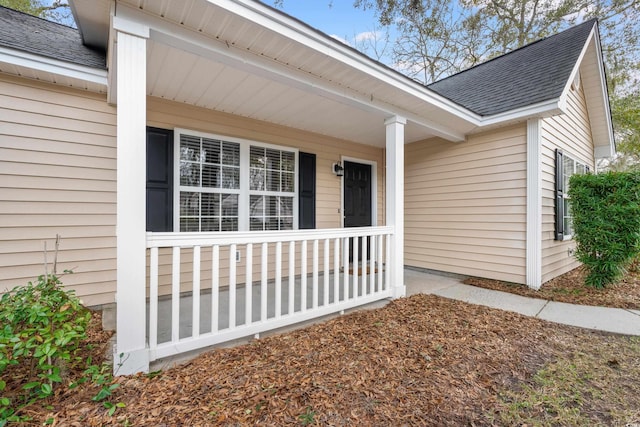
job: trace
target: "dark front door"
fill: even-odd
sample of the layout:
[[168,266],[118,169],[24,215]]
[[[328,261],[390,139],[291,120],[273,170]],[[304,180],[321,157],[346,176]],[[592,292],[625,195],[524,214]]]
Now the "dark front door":
[[[344,227],[363,227],[372,225],[372,165],[344,161]],[[353,242],[350,241],[349,249],[350,253],[349,260],[353,261]],[[358,249],[359,249],[358,260],[362,260],[362,242],[359,240]],[[369,247],[368,240],[366,246]]]

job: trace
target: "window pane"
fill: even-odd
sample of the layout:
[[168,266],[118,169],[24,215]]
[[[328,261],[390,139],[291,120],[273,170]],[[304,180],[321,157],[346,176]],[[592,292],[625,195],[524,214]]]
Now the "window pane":
[[237,218],[222,218],[221,223],[221,231],[238,231],[238,222]]
[[238,166],[240,165],[240,144],[237,143],[223,142],[222,151],[222,161],[221,163],[225,165]]
[[181,135],[180,140],[180,160],[186,160],[196,162],[200,162],[200,138],[192,136],[186,135]]
[[250,168],[250,190],[262,191],[265,190],[265,170]]
[[221,163],[220,159],[221,143],[220,141],[203,138],[202,143],[202,160],[204,163],[217,164]]
[[274,196],[265,196],[265,216],[277,216],[278,214],[278,197]]
[[202,164],[202,187],[211,188],[220,188],[220,167],[215,165]]
[[260,231],[264,230],[264,219],[262,218],[251,218],[250,225],[250,231]]
[[294,185],[295,178],[295,174],[293,173],[283,172],[282,174],[281,181],[282,179],[281,186],[281,191],[286,192],[294,192],[295,190],[295,183]]
[[221,196],[222,200],[221,204],[222,210],[222,216],[233,217],[238,217],[238,194],[222,194]]
[[200,231],[199,228],[199,219],[197,218],[180,218],[180,231],[183,232],[196,232]]
[[580,163],[576,163],[576,173],[579,174],[584,174],[586,173],[586,169],[585,165]]
[[563,171],[564,189],[565,193],[568,192],[569,188],[569,179],[572,174],[573,176],[574,170],[574,160],[569,157],[565,155],[564,157],[563,155]]
[[286,151],[282,151],[282,165],[281,170],[290,172],[294,172],[295,170],[295,153]]
[[250,146],[250,166],[255,168],[264,169],[266,166],[265,149],[261,147]]
[[200,166],[198,163],[194,163],[185,161],[180,161],[180,185],[189,186],[200,186]]
[[201,221],[201,230],[199,230],[203,232],[210,231],[220,231],[220,220],[219,218],[215,218],[203,217]]
[[222,188],[229,189],[240,189],[240,169],[235,167],[228,167],[222,166]]
[[264,196],[260,196],[252,195],[250,198],[250,217],[260,217],[264,216]]
[[285,217],[280,219],[280,229],[283,230],[289,230],[293,229],[293,218],[291,217]]
[[202,193],[201,202],[201,215],[209,217],[214,216],[220,216],[220,194],[212,193]]
[[265,149],[265,154],[267,161],[266,167],[269,169],[278,170],[280,170],[280,150],[269,149]]
[[282,216],[293,216],[293,202],[294,198],[292,197],[280,197],[280,204],[279,206],[280,210],[279,215]]
[[265,225],[265,230],[279,230],[279,220],[280,219],[271,217],[266,220]]
[[268,170],[267,173],[267,191],[276,191],[274,192],[280,191],[280,171]]
[[180,192],[180,216],[199,216],[199,212],[200,193],[194,192]]

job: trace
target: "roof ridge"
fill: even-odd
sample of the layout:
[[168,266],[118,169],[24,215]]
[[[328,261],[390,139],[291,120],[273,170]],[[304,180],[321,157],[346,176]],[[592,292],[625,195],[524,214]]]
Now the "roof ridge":
[[534,41],[513,50],[501,54],[486,61],[482,62],[436,81],[430,83],[425,87],[429,87],[431,86],[467,72],[505,57],[535,45],[560,36],[568,32],[585,26],[590,23],[593,25],[598,22],[598,18],[591,18],[581,23],[574,25],[562,31]]

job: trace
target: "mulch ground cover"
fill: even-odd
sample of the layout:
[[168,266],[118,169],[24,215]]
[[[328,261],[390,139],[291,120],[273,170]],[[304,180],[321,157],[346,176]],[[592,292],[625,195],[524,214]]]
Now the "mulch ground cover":
[[[162,426],[255,425],[361,425],[392,426],[505,425],[501,412],[511,410],[504,393],[517,393],[533,381],[539,369],[581,354],[597,352],[599,348],[608,348],[620,355],[615,361],[594,359],[592,369],[602,372],[606,382],[626,381],[631,391],[640,381],[638,362],[640,350],[627,350],[633,338],[599,333],[553,324],[511,313],[428,295],[417,295],[393,301],[381,309],[359,311],[302,329],[257,340],[243,346],[209,351],[184,365],[161,372],[118,377],[119,386],[109,400],[126,404],[111,417],[102,405],[90,400],[95,390],[84,388],[61,390],[41,408],[31,408],[35,425],[50,417],[54,425],[87,426],[110,425]],[[623,424],[634,420],[616,419],[619,406],[640,408],[640,394],[629,391],[622,400],[585,397],[580,403],[593,425]],[[551,425],[562,425],[543,404],[531,410],[543,411],[540,420],[549,419]]]
[[587,273],[586,268],[581,266],[563,275],[557,277],[543,284],[540,290],[533,290],[524,285],[474,277],[465,279],[464,283],[488,289],[498,290],[534,298],[539,298],[554,301],[585,305],[611,307],[640,310],[640,271],[630,271],[622,280],[603,289],[598,289],[584,285],[584,279]]

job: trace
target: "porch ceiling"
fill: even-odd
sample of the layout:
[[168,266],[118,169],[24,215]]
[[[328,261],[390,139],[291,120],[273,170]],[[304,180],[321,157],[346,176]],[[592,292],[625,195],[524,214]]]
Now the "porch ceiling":
[[[467,111],[414,82],[325,35],[290,17],[253,0],[220,1],[200,0],[171,1],[119,0],[115,4],[115,16],[135,22],[139,22],[150,27],[150,39],[147,48],[147,91],[149,95],[371,145],[385,146],[384,119],[395,114],[406,117],[405,140],[410,142],[438,135],[451,140],[460,140],[477,125],[476,118]],[[109,16],[104,13],[109,0],[72,0],[74,12],[86,43],[108,47]]]

